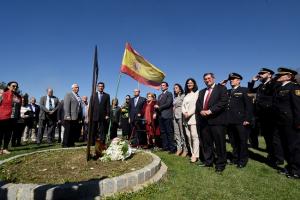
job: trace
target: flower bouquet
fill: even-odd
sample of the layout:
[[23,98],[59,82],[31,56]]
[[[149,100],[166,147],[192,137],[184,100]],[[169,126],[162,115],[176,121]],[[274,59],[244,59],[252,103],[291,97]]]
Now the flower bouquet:
[[104,153],[100,160],[105,162],[108,161],[113,161],[122,160],[122,161],[129,157],[132,153],[132,150],[128,142],[128,141],[120,139],[121,138],[115,137],[117,138],[114,138],[108,148],[102,153]]

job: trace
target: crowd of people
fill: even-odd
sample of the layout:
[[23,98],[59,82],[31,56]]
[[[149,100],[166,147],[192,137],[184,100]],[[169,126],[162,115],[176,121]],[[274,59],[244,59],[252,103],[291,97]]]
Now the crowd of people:
[[[258,148],[258,134],[262,135],[265,139],[268,163],[272,166],[277,167],[287,163],[279,172],[290,178],[300,179],[300,86],[295,79],[297,72],[287,68],[278,68],[277,75],[269,68],[262,68],[252,79],[245,88],[240,85],[243,78],[239,73],[230,73],[227,79],[219,83],[215,83],[215,77],[213,73],[204,73],[203,78],[206,88],[199,89],[196,80],[190,77],[186,81],[184,87],[177,83],[173,84],[173,91],[169,91],[169,85],[166,81],[161,83],[161,92],[157,98],[155,93],[147,93],[146,98],[141,96],[139,88],[134,90],[133,97],[126,95],[124,104],[120,106],[117,98],[111,100],[109,94],[105,92],[105,85],[102,81],[97,84],[97,89],[92,100],[94,107],[90,110],[87,96],[79,97],[79,85],[75,83],[72,88],[61,101],[53,95],[53,89],[47,88],[46,95],[41,98],[38,106],[34,97],[30,97],[30,102],[16,92],[19,84],[15,81],[8,82],[6,90],[0,92],[0,154],[10,154],[8,149],[10,141],[12,147],[19,146],[23,142],[30,140],[38,145],[42,143],[44,131],[47,133],[47,142],[51,145],[55,140],[55,129],[58,129],[58,142],[62,142],[62,147],[73,147],[77,141],[87,141],[87,133],[90,126],[92,131],[92,146],[98,139],[103,145],[110,139],[117,137],[118,129],[122,128],[122,137],[129,140],[132,146],[149,149],[156,148],[183,157],[189,156],[191,163],[197,164],[201,167],[215,167],[216,173],[221,173],[228,164],[236,165],[237,169],[246,167],[249,157],[248,147]],[[232,149],[231,154],[227,154],[226,141],[230,142]],[[260,85],[254,87],[256,81],[260,80]],[[88,113],[92,113],[92,120],[89,119]],[[230,89],[225,88],[229,81]]]

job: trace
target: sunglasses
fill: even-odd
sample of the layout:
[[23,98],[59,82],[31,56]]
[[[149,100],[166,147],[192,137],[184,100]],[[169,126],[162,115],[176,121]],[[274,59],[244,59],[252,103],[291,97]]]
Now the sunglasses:
[[16,85],[11,85],[11,87],[15,88],[19,87]]

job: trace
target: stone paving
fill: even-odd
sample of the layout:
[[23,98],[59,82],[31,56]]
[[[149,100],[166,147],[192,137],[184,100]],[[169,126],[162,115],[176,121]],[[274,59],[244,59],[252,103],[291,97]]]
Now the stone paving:
[[[146,152],[153,157],[153,162],[139,170],[124,174],[120,176],[101,180],[97,180],[57,185],[22,184],[6,183],[0,180],[0,200],[40,200],[45,199],[50,200],[73,199],[71,200],[82,199],[99,199],[103,196],[110,196],[122,192],[131,192],[136,191],[144,187],[161,179],[167,171],[167,167],[158,156],[150,152]],[[46,150],[15,156],[6,160],[0,161],[0,165],[4,163],[22,156],[40,152],[61,150],[63,149],[54,149],[52,150]]]

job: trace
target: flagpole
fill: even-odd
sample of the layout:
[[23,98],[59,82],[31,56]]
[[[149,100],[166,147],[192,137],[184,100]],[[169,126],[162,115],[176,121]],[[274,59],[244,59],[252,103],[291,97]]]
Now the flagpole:
[[[117,98],[119,87],[120,81],[122,74],[120,71],[117,83],[117,86],[115,96],[115,100]],[[111,119],[109,123],[108,133],[106,139],[106,144],[107,144],[110,138],[110,134],[111,124]]]
[[98,59],[97,46],[95,46],[94,62],[93,71],[92,89],[91,95],[88,112],[88,136],[87,147],[86,158],[88,162],[91,158],[90,150],[90,146],[92,141],[92,130],[93,126],[92,125],[93,121],[93,117],[94,103],[96,87],[97,83],[99,67],[98,69]]

